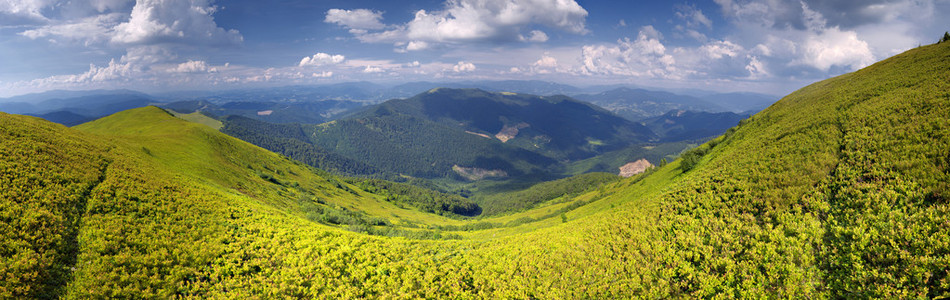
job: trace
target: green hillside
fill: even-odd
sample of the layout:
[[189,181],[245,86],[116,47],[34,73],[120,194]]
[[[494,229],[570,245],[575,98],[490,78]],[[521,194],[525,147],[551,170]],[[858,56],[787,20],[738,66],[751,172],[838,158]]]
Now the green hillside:
[[388,203],[386,193],[372,194],[329,175],[195,123],[185,122],[153,107],[127,111],[70,129],[31,117],[0,114],[0,183],[4,188],[0,200],[0,297],[133,298],[552,298],[950,298],[950,185],[950,42],[914,49],[856,72],[819,82],[794,92],[721,137],[686,153],[684,159],[636,176],[580,191],[567,188],[562,196],[544,195],[528,210],[497,217],[450,218]]

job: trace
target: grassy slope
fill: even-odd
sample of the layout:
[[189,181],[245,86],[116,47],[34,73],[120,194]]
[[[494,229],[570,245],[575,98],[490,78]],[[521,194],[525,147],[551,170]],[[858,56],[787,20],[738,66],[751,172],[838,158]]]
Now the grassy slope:
[[[377,297],[604,298],[637,295],[647,297],[762,297],[929,298],[948,295],[950,260],[948,185],[950,181],[950,123],[950,42],[916,49],[862,70],[802,88],[756,116],[729,135],[706,144],[709,151],[690,172],[680,172],[678,160],[650,174],[612,183],[570,200],[591,202],[567,213],[518,226],[463,232],[461,241],[422,241],[361,235],[306,221],[295,208],[295,198],[308,193],[380,215],[400,210],[363,193],[351,194],[330,186],[328,179],[308,172],[304,167],[199,125],[182,122],[152,108],[129,111],[125,122],[110,117],[79,127],[86,131],[110,134],[94,136],[25,117],[2,115],[3,151],[38,159],[2,159],[4,182],[29,182],[31,173],[49,180],[39,189],[22,188],[4,195],[2,225],[21,235],[3,236],[4,277],[1,295],[55,295],[65,288],[68,297],[109,296],[220,296]],[[419,223],[459,225],[483,221],[452,220],[419,213]],[[270,172],[282,182],[297,181],[302,188],[295,189],[258,179],[254,172]],[[52,220],[24,224],[10,217],[36,211]],[[541,216],[564,203],[543,205],[520,216]],[[37,238],[22,235],[39,224],[66,224],[42,227],[50,232]],[[52,161],[74,162],[68,172],[49,168]],[[43,207],[49,198],[64,205]],[[519,214],[496,219],[517,220]]]

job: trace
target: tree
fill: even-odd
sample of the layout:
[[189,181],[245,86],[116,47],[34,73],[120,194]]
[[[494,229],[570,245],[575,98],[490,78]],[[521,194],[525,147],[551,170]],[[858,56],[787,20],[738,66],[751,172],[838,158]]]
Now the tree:
[[950,41],[950,32],[945,32],[945,33],[942,39],[941,38],[941,42],[943,42]]

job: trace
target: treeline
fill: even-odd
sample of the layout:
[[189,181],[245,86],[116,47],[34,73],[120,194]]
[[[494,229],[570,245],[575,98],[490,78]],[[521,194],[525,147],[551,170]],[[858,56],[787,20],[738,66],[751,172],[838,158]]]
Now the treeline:
[[619,175],[606,173],[588,173],[557,180],[538,183],[526,189],[517,192],[497,193],[473,197],[475,201],[485,208],[483,214],[487,216],[520,211],[528,209],[538,204],[561,197],[567,200],[590,190],[621,179]]
[[392,202],[398,206],[405,208],[409,206],[414,207],[424,212],[433,213],[445,216],[451,216],[455,215],[466,216],[475,216],[480,214],[482,210],[478,205],[470,200],[457,195],[443,193],[411,185],[375,179],[368,179],[350,178],[346,180],[355,185],[364,191],[379,195],[384,196],[386,201]]
[[224,119],[224,127],[220,130],[224,133],[269,150],[289,157],[319,169],[325,170],[340,174],[355,175],[371,175],[378,174],[379,170],[363,163],[320,148],[308,143],[300,124],[274,124],[239,116],[229,116]]

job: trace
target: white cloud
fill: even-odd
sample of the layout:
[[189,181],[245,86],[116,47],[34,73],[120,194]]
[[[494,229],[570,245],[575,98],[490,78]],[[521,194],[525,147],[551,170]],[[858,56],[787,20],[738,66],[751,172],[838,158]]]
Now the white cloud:
[[74,43],[80,43],[86,46],[108,42],[114,33],[114,27],[124,20],[127,16],[121,13],[112,13],[93,16],[69,22],[48,25],[24,31],[18,34],[32,39],[47,38],[60,41]]
[[[547,34],[537,29],[528,31],[526,36],[522,29],[540,26],[582,35],[587,32],[585,22],[588,12],[573,0],[450,0],[445,3],[444,9],[433,11],[419,10],[415,12],[413,18],[408,23],[389,26],[390,30],[378,31],[369,31],[364,29],[381,29],[387,27],[376,25],[371,28],[365,26],[357,28],[347,22],[331,22],[349,28],[362,29],[358,31],[351,31],[360,41],[368,43],[405,43],[411,41],[418,43],[463,43],[487,41],[506,42],[514,41],[543,42],[548,40]],[[398,52],[413,50],[406,48],[395,48]],[[331,14],[328,10],[328,23]]]
[[519,40],[526,41],[540,43],[546,42],[549,38],[545,32],[538,30],[534,30],[530,32],[528,37],[520,36]]
[[190,73],[209,72],[215,69],[209,67],[205,61],[198,61],[190,60],[180,64],[175,68],[170,70],[171,72],[180,73]]
[[386,26],[381,23],[382,17],[382,12],[365,9],[356,9],[352,10],[338,9],[330,9],[326,12],[326,16],[324,22],[328,23],[332,23],[352,29],[358,30],[350,32],[357,34],[367,32],[364,30],[371,29],[375,30],[382,29]]
[[111,42],[123,44],[143,44],[176,43],[194,45],[231,45],[243,42],[243,36],[236,30],[226,30],[217,26],[212,16],[217,8],[211,5],[208,0],[166,1],[160,0],[138,0],[132,10],[129,21],[115,26]]
[[653,78],[678,78],[682,75],[677,71],[674,57],[666,53],[666,48],[659,40],[659,33],[651,26],[644,26],[640,31],[636,40],[623,39],[618,41],[616,45],[587,45],[582,48],[582,57],[584,72],[596,74],[619,75]]
[[548,56],[544,55],[546,56],[543,56],[537,61],[533,64],[534,66],[546,68],[553,68],[557,67],[557,61],[554,57]]
[[312,77],[317,78],[328,78],[333,76],[333,72],[331,71],[324,71],[320,73],[314,73],[313,72]]
[[472,63],[468,62],[460,61],[455,65],[453,67],[453,71],[457,73],[474,71],[476,70],[476,66]]
[[38,80],[45,84],[70,84],[85,83],[102,82],[118,80],[128,80],[132,75],[136,71],[130,63],[117,63],[113,58],[107,66],[99,67],[90,63],[89,70],[84,73],[75,75],[64,75],[54,76]]
[[[867,9],[877,7],[864,2],[842,3],[835,9],[821,2],[814,2],[824,11],[834,14],[835,20],[829,20],[824,14],[805,1],[795,2],[777,2],[770,0],[715,0],[721,7],[725,17],[733,22],[740,36],[750,45],[755,45],[748,54],[755,58],[754,63],[750,62],[748,66],[755,70],[764,70],[771,64],[770,71],[763,74],[784,74],[788,75],[806,73],[816,77],[824,77],[830,70],[855,70],[873,63],[876,59],[894,53],[881,53],[891,49],[880,51],[877,55],[872,51],[873,47],[854,30],[845,29],[835,24],[845,24],[858,22],[847,18],[859,18],[855,16],[844,16],[845,11],[856,15]],[[709,55],[716,56],[732,54],[740,55],[741,51],[732,51],[727,47],[709,45]],[[903,33],[885,31],[881,34],[900,40]],[[880,33],[870,31],[866,36],[875,37]],[[890,44],[891,40],[880,43]]]
[[810,66],[822,71],[827,71],[833,66],[846,66],[853,70],[862,68],[873,63],[875,59],[870,50],[867,43],[859,39],[854,31],[842,31],[837,28],[832,28],[816,35],[809,36],[802,46],[803,50],[800,58],[792,62],[792,64],[802,64]]
[[769,72],[766,69],[763,63],[755,56],[749,55],[749,62],[745,68],[749,73],[749,79],[756,79],[770,76]]
[[52,5],[55,1],[17,0],[4,0],[0,2],[0,25],[42,24],[50,21],[43,15],[42,10]]
[[306,57],[302,58],[298,65],[299,67],[316,66],[321,66],[342,63],[346,58],[342,55],[332,55],[325,53],[320,52],[313,55],[314,56]]
[[743,47],[729,41],[722,40],[724,41],[718,41],[701,46],[700,49],[704,54],[713,59],[719,59],[725,56],[731,57],[735,57],[744,51]]
[[385,71],[381,68],[377,66],[366,66],[364,70],[361,72],[366,73],[380,73]]
[[407,44],[406,50],[411,51],[423,50],[429,47],[429,43],[422,41],[412,41]]

